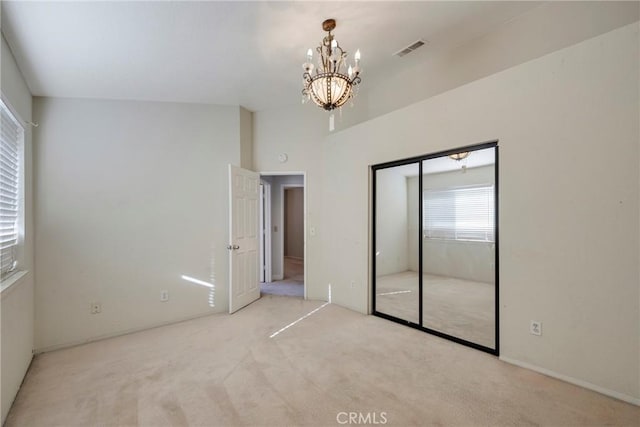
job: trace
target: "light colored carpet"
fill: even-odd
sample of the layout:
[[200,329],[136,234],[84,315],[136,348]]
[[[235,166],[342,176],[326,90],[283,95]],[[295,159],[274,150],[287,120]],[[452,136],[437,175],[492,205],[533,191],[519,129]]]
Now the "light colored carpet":
[[284,257],[284,271],[283,280],[260,284],[262,295],[277,295],[297,297],[304,297],[304,263],[302,259],[288,257]]
[[276,295],[294,297],[302,298],[304,295],[304,291],[303,284],[298,282],[276,281],[277,282],[265,283],[260,283],[261,295]]
[[220,314],[36,356],[5,426],[135,426],[239,426],[338,425],[336,418],[343,411],[384,414],[388,425],[493,426],[541,425],[566,426],[639,425],[640,408],[598,394],[500,361],[492,356],[376,317],[362,315],[335,305],[328,305],[272,338],[273,333],[325,303],[316,301],[267,296],[232,315]]
[[[423,326],[491,348],[495,348],[495,286],[491,284],[428,274],[423,274]],[[411,271],[377,277],[376,310],[418,324],[419,308],[418,273]]]

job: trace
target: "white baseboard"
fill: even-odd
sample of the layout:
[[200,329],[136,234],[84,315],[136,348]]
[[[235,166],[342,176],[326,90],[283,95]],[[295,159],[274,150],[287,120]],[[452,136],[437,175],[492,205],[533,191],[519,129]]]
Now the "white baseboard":
[[531,370],[545,375],[591,390],[616,399],[638,406],[640,406],[640,399],[621,393],[578,379],[558,373],[548,369],[539,367],[531,364],[506,357],[500,355],[499,359],[507,363]]
[[203,317],[219,314],[229,313],[226,311],[222,311],[220,312],[208,312],[164,322],[152,325],[120,331],[89,338],[69,342],[45,347],[37,348],[33,349],[33,354],[37,354],[69,348],[89,343],[117,337],[156,328],[179,323]]
[[283,280],[283,276],[282,274],[278,275],[274,275],[276,274],[272,275],[272,281],[278,281]]

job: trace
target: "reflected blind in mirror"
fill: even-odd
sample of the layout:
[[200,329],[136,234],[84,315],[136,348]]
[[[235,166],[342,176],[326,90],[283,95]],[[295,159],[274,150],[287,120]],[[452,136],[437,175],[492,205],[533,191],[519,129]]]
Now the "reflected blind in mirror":
[[425,190],[423,194],[423,233],[425,238],[434,238],[452,240],[465,240],[494,242],[494,185],[481,185],[470,187],[460,187],[435,190]]

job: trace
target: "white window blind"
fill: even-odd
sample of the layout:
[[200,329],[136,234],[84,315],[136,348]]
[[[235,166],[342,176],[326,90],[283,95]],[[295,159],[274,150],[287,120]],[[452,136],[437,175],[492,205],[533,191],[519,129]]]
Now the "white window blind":
[[17,267],[18,228],[19,200],[19,175],[20,171],[19,156],[23,134],[23,129],[17,120],[4,103],[0,103],[0,122],[1,126],[0,133],[0,277],[4,277]]
[[454,240],[494,241],[494,185],[483,185],[481,186],[451,188],[435,190],[425,190],[423,196],[423,223],[424,237]]

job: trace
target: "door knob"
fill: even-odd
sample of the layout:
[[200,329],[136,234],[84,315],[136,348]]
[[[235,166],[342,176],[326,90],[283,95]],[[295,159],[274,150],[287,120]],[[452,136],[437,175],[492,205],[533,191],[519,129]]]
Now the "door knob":
[[239,246],[237,245],[228,245],[227,248],[229,250],[235,250],[239,249]]

